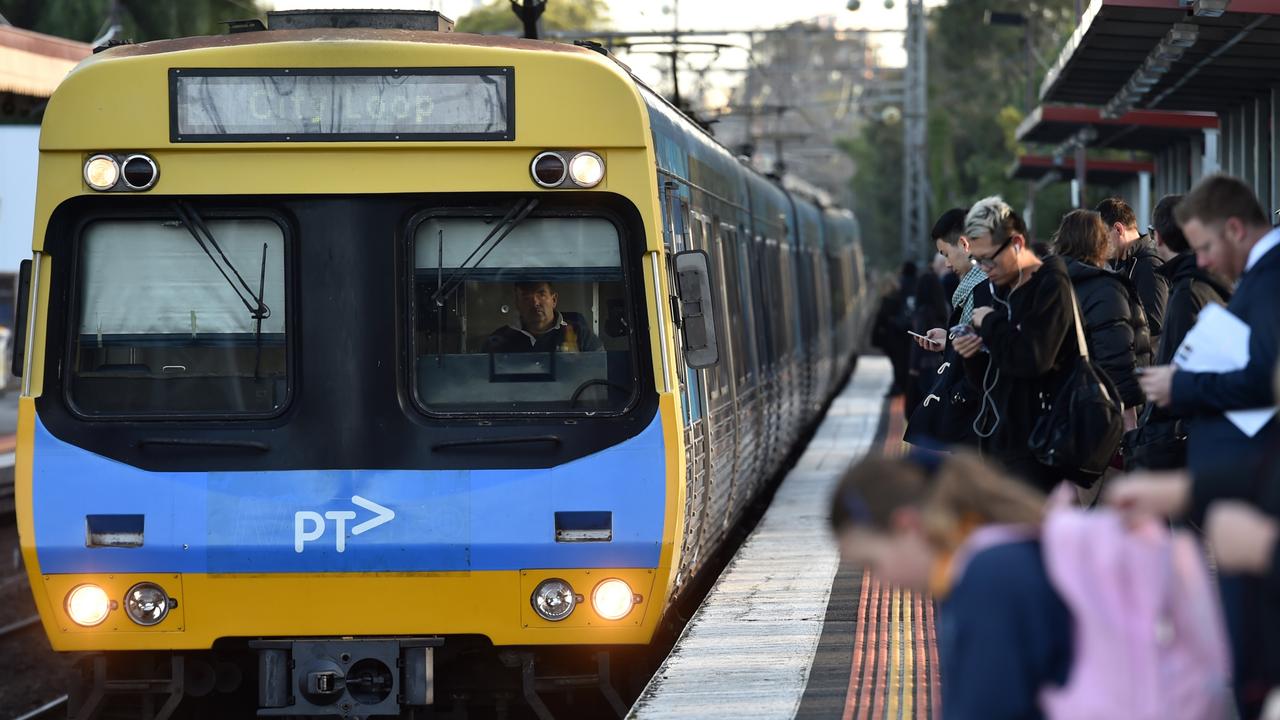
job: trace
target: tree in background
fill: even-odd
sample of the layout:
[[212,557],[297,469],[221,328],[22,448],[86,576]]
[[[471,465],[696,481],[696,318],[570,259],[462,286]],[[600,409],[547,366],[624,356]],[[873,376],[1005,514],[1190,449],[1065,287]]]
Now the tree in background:
[[[546,30],[595,30],[609,27],[610,20],[606,0],[550,0],[541,18],[541,27]],[[509,0],[490,0],[484,4],[458,19],[455,29],[460,32],[492,34],[509,33],[520,33],[523,28],[520,18],[513,12]]]
[[[1075,25],[1074,0],[952,0],[929,11],[928,126],[930,197],[919,200],[929,203],[931,217],[951,206],[965,206],[986,195],[1000,194],[1020,210],[1027,200],[1027,182],[1007,178],[1008,171],[1020,149],[1015,138],[1016,128],[1025,116],[1024,27],[990,27],[983,23],[986,11],[1016,11],[1032,19],[1033,46],[1038,57],[1033,67],[1036,93],[1045,74],[1044,64],[1054,60]],[[840,145],[855,162],[851,184],[870,257],[887,267],[899,259],[902,167],[902,126],[890,119],[870,120],[860,135]],[[1038,193],[1033,236],[1047,238],[1069,205],[1067,188],[1060,184]],[[931,252],[929,238],[920,238],[921,255]]]
[[223,33],[222,21],[260,17],[264,13],[254,0],[183,0],[179,2],[164,2],[154,0],[0,0],[0,13],[16,27],[90,43],[105,33],[114,18],[124,29],[114,38],[139,42],[176,37]]

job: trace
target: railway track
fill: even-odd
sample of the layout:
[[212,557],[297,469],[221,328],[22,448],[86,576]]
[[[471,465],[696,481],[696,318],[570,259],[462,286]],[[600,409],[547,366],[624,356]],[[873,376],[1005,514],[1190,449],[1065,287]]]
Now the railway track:
[[14,720],[43,720],[46,718],[65,717],[66,711],[65,709],[69,698],[69,695],[63,695],[21,715],[16,716]]

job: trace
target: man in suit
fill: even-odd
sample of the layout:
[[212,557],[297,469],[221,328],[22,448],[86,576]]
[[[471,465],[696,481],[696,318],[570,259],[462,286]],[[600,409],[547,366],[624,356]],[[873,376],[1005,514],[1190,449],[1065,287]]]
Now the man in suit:
[[1270,464],[1268,453],[1280,443],[1280,423],[1274,415],[1251,437],[1225,417],[1227,411],[1274,407],[1277,398],[1271,380],[1280,352],[1280,228],[1273,228],[1251,189],[1238,179],[1217,174],[1200,182],[1177,206],[1174,214],[1202,268],[1240,282],[1226,309],[1250,326],[1249,361],[1243,369],[1221,373],[1191,373],[1171,365],[1149,368],[1139,380],[1149,401],[1189,419],[1187,471],[1140,474],[1117,481],[1109,491],[1109,501],[1123,508],[1173,515],[1186,514],[1205,528],[1208,541],[1219,556],[1224,603],[1235,656],[1237,697],[1244,717],[1256,717],[1269,690],[1280,686],[1280,623],[1274,591],[1266,586],[1266,569],[1280,561],[1280,522],[1277,477],[1266,471]]
[[1280,229],[1273,228],[1252,190],[1238,179],[1217,174],[1199,183],[1177,206],[1174,213],[1201,267],[1231,279],[1239,278],[1239,285],[1227,308],[1250,327],[1249,362],[1244,369],[1223,373],[1195,373],[1178,370],[1174,364],[1149,368],[1140,380],[1149,401],[1189,419],[1188,466],[1193,476],[1228,459],[1256,458],[1280,439],[1280,426],[1274,417],[1257,433],[1250,437],[1225,418],[1226,411],[1271,407],[1276,405],[1270,382],[1280,351],[1280,313],[1275,312],[1280,295]]

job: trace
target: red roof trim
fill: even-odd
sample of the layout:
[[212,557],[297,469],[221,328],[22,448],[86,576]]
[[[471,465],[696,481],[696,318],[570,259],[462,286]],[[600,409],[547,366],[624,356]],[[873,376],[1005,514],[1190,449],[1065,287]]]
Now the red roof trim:
[[1219,128],[1219,121],[1216,113],[1149,110],[1133,110],[1117,118],[1103,118],[1099,108],[1086,106],[1045,105],[1040,108],[1038,123],[1055,123],[1117,125],[1134,125],[1146,127],[1196,130]]
[[[1145,161],[1138,161],[1090,159],[1086,163],[1086,170],[1091,171],[1098,171],[1136,174],[1140,172],[1155,173],[1155,162]],[[1060,163],[1056,162],[1052,156],[1024,155],[1017,158],[1018,167],[1037,168],[1069,169],[1074,170],[1074,157],[1064,157]]]

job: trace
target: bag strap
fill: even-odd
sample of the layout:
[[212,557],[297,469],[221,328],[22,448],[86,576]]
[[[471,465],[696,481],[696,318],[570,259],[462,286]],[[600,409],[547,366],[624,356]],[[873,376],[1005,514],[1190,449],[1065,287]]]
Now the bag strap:
[[1075,332],[1078,345],[1079,354],[1085,361],[1089,361],[1089,356],[1088,349],[1083,327],[1083,323],[1074,287],[1069,285],[1069,292],[1073,313]]

